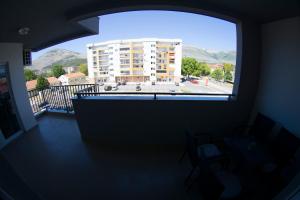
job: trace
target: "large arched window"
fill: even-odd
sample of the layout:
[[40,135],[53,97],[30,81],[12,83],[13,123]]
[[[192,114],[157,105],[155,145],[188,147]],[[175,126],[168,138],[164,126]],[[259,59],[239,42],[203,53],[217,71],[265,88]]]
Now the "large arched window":
[[73,84],[91,83],[96,85],[98,93],[127,93],[135,93],[139,94],[156,93],[161,96],[171,94],[174,99],[186,96],[192,97],[207,96],[214,98],[227,100],[236,95],[238,78],[237,57],[237,24],[229,21],[204,15],[186,12],[157,10],[143,10],[141,11],[131,11],[109,14],[100,16],[99,34],[62,43],[40,51],[33,54],[33,64],[32,69],[39,73],[45,73],[49,76],[53,76],[52,71],[53,65],[61,65],[65,72],[72,74],[80,71],[86,73],[86,77],[69,81]]

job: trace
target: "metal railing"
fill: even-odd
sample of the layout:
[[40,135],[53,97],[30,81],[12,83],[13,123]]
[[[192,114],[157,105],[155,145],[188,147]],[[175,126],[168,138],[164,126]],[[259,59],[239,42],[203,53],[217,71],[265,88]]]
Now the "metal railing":
[[97,86],[93,84],[83,84],[79,85],[75,85],[57,86],[51,86],[48,88],[41,91],[36,90],[36,89],[28,91],[28,95],[29,99],[34,114],[41,112],[45,110],[62,111],[71,112],[73,111],[73,107],[71,99],[74,97],[76,93],[81,92],[81,93],[88,92],[97,92],[99,91]]
[[82,97],[99,96],[116,96],[125,95],[138,96],[142,95],[147,96],[153,96],[154,101],[155,100],[159,99],[156,97],[161,96],[179,96],[184,97],[182,96],[190,97],[188,96],[198,97],[202,97],[206,96],[213,97],[226,97],[229,99],[227,100],[232,100],[233,94],[229,94],[223,93],[225,94],[219,93],[186,93],[158,92],[92,92],[84,91],[80,91],[76,93],[78,99],[81,99]]
[[158,96],[162,96],[199,97],[226,97],[229,101],[235,96],[231,94],[213,93],[186,93],[164,92],[123,92],[103,91],[103,85],[102,87],[96,84],[82,84],[80,85],[52,86],[48,88],[41,91],[35,90],[28,91],[29,100],[34,114],[44,111],[60,111],[73,112],[72,98],[76,97],[79,99],[84,97],[97,96],[152,96],[153,100],[157,100]]

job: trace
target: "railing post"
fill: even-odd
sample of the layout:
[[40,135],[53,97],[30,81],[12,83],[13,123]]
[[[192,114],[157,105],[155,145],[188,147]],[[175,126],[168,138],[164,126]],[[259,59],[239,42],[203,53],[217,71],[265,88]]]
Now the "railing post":
[[158,99],[157,98],[156,93],[154,93],[154,100]]
[[43,101],[43,105],[45,105],[46,109],[47,112],[48,110],[48,108],[45,103],[46,103],[45,99],[44,92],[45,89],[41,90],[41,92]]
[[66,96],[65,92],[65,88],[66,87],[62,86],[63,92],[64,101],[67,113],[69,113],[69,110],[67,104]]

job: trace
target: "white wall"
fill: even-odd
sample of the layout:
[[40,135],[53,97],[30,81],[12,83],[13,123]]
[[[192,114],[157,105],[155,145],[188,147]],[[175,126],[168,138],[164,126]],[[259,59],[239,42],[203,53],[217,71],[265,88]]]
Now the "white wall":
[[22,44],[14,43],[0,43],[0,62],[8,62],[12,89],[18,112],[25,130],[27,131],[37,124],[35,119],[30,105],[26,88],[25,84],[24,69],[22,55],[22,48],[23,50]]
[[260,86],[257,98],[257,110],[265,114],[275,120],[300,137],[300,17],[297,17],[266,24],[262,26],[262,49],[260,82]]

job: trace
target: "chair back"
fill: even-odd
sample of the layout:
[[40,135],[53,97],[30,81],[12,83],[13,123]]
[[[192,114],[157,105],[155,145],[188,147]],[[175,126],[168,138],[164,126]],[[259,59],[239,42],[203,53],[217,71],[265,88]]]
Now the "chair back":
[[285,128],[281,128],[280,132],[279,132],[274,141],[272,144],[272,152],[278,163],[278,164],[283,165],[287,164],[287,162],[293,158],[297,150],[299,149],[300,145],[300,139],[286,129]]
[[254,136],[257,141],[260,142],[264,143],[268,141],[268,137],[269,137],[272,130],[276,123],[271,119],[264,115],[260,113],[258,113],[255,120],[253,125],[251,129],[250,130],[249,134]]

